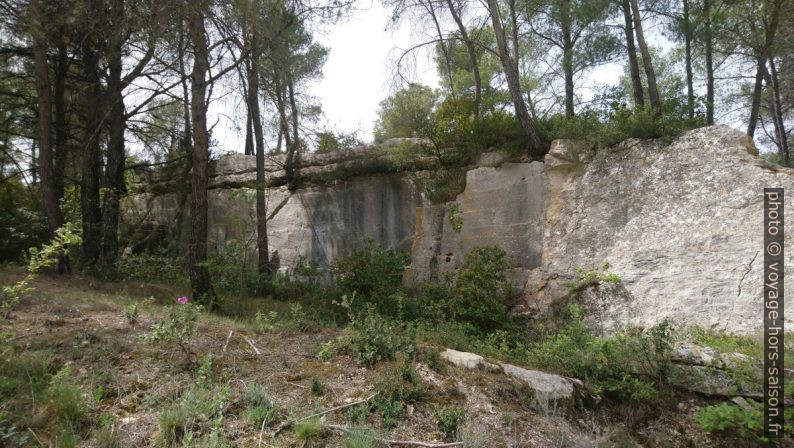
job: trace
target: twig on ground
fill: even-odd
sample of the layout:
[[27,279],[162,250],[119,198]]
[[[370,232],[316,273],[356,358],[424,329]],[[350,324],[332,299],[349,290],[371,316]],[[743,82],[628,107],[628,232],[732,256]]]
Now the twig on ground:
[[252,348],[257,355],[261,355],[261,353],[260,351],[248,337],[243,336],[244,338],[247,342]]
[[222,351],[225,353],[231,337],[233,333],[233,330],[230,330],[225,343]]
[[268,420],[263,418],[263,419],[260,430],[258,442],[258,448],[261,447],[263,431],[264,431],[265,423]]
[[[410,446],[428,448],[447,448],[463,446],[464,442],[437,443],[417,441],[415,440],[402,440],[384,439],[372,436],[371,439],[390,446]],[[329,424],[323,426],[327,429],[344,433],[353,433],[354,431],[347,427],[340,425]]]
[[327,410],[304,417],[301,418],[297,421],[302,421],[321,416],[343,409],[350,407],[367,402],[376,396],[378,394],[373,394],[368,397],[364,399],[331,408]]
[[296,387],[304,389],[309,389],[309,387],[307,386],[302,385],[295,383],[287,381],[286,382],[286,383],[295,387]]
[[[334,407],[324,411],[306,416],[296,420],[295,421],[287,420],[281,423],[272,434],[271,438],[275,438],[277,436],[283,431],[291,427],[293,423],[306,420],[311,418],[318,417],[343,409],[367,402],[376,396],[378,394],[372,394],[367,398],[346,404]],[[288,383],[300,387],[306,387],[290,383]]]
[[44,447],[47,445],[44,445],[38,437],[36,433],[34,432],[32,428],[28,427],[28,430],[34,437],[39,444],[40,446]]

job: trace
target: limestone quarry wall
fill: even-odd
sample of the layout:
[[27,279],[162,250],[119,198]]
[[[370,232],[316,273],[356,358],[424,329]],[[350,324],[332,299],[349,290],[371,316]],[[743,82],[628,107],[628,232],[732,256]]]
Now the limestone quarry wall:
[[[277,253],[282,270],[294,265],[302,256],[325,266],[369,237],[382,245],[411,252],[411,264],[405,278],[412,283],[437,280],[442,274],[458,267],[469,250],[480,245],[498,245],[506,251],[513,267],[512,278],[525,300],[517,311],[534,312],[565,304],[571,299],[563,283],[574,278],[576,268],[599,268],[606,261],[622,281],[618,286],[602,286],[579,296],[591,322],[606,330],[628,324],[651,325],[663,318],[746,334],[761,330],[762,262],[762,191],[764,187],[787,187],[786,205],[793,211],[794,170],[770,165],[759,158],[751,141],[739,132],[723,125],[690,131],[670,143],[631,140],[597,153],[579,150],[572,142],[555,141],[544,163],[508,163],[497,153],[487,154],[467,173],[465,190],[450,204],[429,204],[407,174],[372,174],[290,192],[283,187],[268,189],[269,236],[270,250]],[[236,241],[248,246],[252,259],[255,245],[254,157],[237,155],[217,162],[210,181],[209,204],[210,243],[215,249]],[[187,223],[185,207],[176,193],[139,193],[128,198],[125,216],[129,222],[154,222],[171,227]],[[348,158],[325,155],[309,164],[309,170],[322,173],[359,163]],[[791,247],[793,231],[790,219],[786,226],[786,243]],[[791,271],[793,250],[787,251],[787,263]],[[269,170],[278,177],[278,165]],[[366,157],[364,149],[353,156]]]

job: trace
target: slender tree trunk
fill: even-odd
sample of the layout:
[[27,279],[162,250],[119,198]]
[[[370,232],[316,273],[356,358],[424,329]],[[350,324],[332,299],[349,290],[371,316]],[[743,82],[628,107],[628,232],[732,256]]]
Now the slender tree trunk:
[[642,57],[648,88],[649,98],[651,107],[656,114],[661,114],[661,105],[656,78],[651,55],[645,40],[641,16],[637,0],[630,0],[634,25],[634,29]]
[[644,93],[641,80],[637,55],[635,44],[634,31],[631,8],[630,4],[630,0],[622,0],[621,4],[624,17],[624,28],[626,40],[626,45],[629,64],[630,75],[632,84],[635,108],[643,108],[645,105]]
[[298,176],[299,143],[298,124],[299,122],[297,105],[294,92],[294,82],[291,74],[287,74],[287,78],[288,98],[290,103],[292,132],[291,144],[287,144],[286,168],[288,189],[292,191],[297,188]]
[[695,113],[695,103],[693,82],[692,53],[692,23],[690,17],[689,0],[683,0],[683,17],[685,48],[685,63],[687,90],[687,106],[688,116],[690,120],[694,119]]
[[[253,122],[252,111],[248,110],[246,121],[246,133],[244,153],[246,155],[254,155],[255,153],[253,137],[253,127],[252,129]],[[250,93],[246,93],[246,94],[250,96]]]
[[474,44],[471,40],[459,13],[454,6],[452,0],[446,0],[451,14],[457,26],[462,39],[467,51],[470,67],[475,85],[474,98],[474,112],[476,118],[480,116],[482,84],[478,61]]
[[248,110],[255,137],[256,173],[256,196],[257,230],[258,272],[261,275],[271,274],[267,229],[267,205],[265,196],[266,190],[264,139],[259,104],[259,71],[260,55],[258,30],[255,25],[252,34],[252,41],[251,62],[248,73],[249,77],[248,84]]
[[68,134],[67,125],[66,96],[66,79],[68,71],[68,56],[66,43],[63,38],[59,38],[58,43],[58,55],[55,69],[54,92],[55,120],[54,125],[55,133],[54,176],[56,194],[56,198],[59,202],[64,196],[64,181],[63,176],[66,163],[67,149],[67,138]]
[[[81,169],[81,183],[82,245],[84,262],[90,266],[99,261],[101,250],[102,220],[100,202],[100,169],[101,155],[100,138],[102,131],[102,88],[100,79],[97,30],[89,29],[83,39],[83,79],[85,86],[85,104],[86,126],[83,141],[83,153]],[[89,0],[89,12],[97,16],[101,8],[99,0]]]
[[209,141],[207,126],[207,107],[206,103],[207,75],[209,68],[209,52],[204,19],[205,1],[198,1],[189,3],[188,31],[194,54],[194,61],[191,76],[191,110],[193,134],[191,218],[191,226],[189,252],[189,274],[191,281],[194,299],[204,303],[210,307],[214,306],[214,294],[212,290],[209,272],[205,264],[207,260],[207,246],[208,226],[207,222],[208,204],[207,194],[208,176]]
[[447,73],[447,80],[449,84],[450,91],[450,95],[453,100],[455,99],[455,89],[452,70],[451,61],[445,39],[439,23],[433,2],[433,0],[428,0],[426,4],[424,2],[423,4],[428,12],[434,24],[437,34],[439,40],[439,44],[443,55]]
[[[102,216],[103,233],[102,246],[102,253],[103,263],[109,266],[115,263],[118,253],[118,231],[120,200],[126,192],[124,179],[125,155],[125,145],[124,134],[126,125],[122,78],[122,35],[115,35],[115,42],[112,42],[109,57],[109,71],[107,101],[106,109],[109,115],[107,158],[105,173],[105,190],[103,199]],[[117,0],[114,4],[116,8],[123,8],[123,1]],[[123,11],[116,11],[116,15],[123,17]]]
[[753,91],[751,99],[750,114],[748,122],[747,135],[753,138],[755,133],[759,116],[760,107],[763,90],[763,84],[765,68],[765,58],[762,56],[757,59],[757,67]]
[[788,165],[790,158],[784,119],[782,111],[782,107],[779,83],[779,77],[774,58],[770,57],[768,61],[769,65],[769,69],[766,73],[767,83],[770,89],[769,96],[771,116],[773,121],[779,154],[781,159],[785,165]]
[[521,124],[528,141],[529,147],[529,155],[534,159],[539,159],[545,152],[546,146],[542,141],[535,128],[533,121],[523,97],[521,90],[518,68],[516,62],[512,60],[506,41],[506,37],[499,10],[499,6],[496,0],[488,0],[489,13],[491,18],[497,44],[499,54],[505,74],[510,94],[514,105],[516,116]]
[[54,171],[52,139],[52,103],[48,67],[44,16],[39,0],[31,0],[30,6],[31,22],[31,34],[33,38],[34,73],[38,107],[38,134],[39,156],[38,164],[41,177],[40,189],[42,193],[42,199],[47,217],[50,232],[53,232],[63,224],[63,219],[58,201]]
[[185,42],[184,29],[180,25],[179,35],[178,56],[178,60],[181,79],[181,83],[183,98],[182,104],[183,106],[183,125],[184,129],[182,147],[184,150],[187,161],[186,165],[188,169],[191,165],[192,155],[192,141],[193,137],[192,127],[190,97],[190,90],[187,79],[187,73],[185,65]]
[[715,90],[714,79],[713,54],[712,15],[711,6],[711,0],[703,0],[704,16],[704,28],[706,75],[707,94],[706,103],[706,121],[707,125],[714,125]]
[[571,32],[572,22],[570,6],[570,0],[562,0],[561,7],[561,16],[560,20],[563,48],[563,58],[562,63],[564,75],[565,89],[565,102],[566,118],[572,118],[575,116],[574,99],[574,82],[573,53],[573,45]]
[[[282,137],[284,141],[285,153],[289,156],[289,148],[291,148],[291,140],[288,125],[288,120],[286,112],[286,108],[285,89],[281,81],[280,76],[276,75],[275,89],[276,103],[279,115],[279,140],[278,144],[280,149]],[[290,170],[293,168],[285,162],[285,172],[288,179],[291,175]]]

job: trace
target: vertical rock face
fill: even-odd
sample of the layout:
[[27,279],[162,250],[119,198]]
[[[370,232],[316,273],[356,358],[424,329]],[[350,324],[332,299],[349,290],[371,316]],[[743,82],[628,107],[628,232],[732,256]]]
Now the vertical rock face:
[[278,251],[282,267],[292,267],[302,256],[325,267],[342,255],[354,249],[369,237],[378,245],[408,252],[413,241],[416,206],[421,205],[421,197],[408,179],[400,175],[359,178],[333,186],[300,190],[291,195],[282,192],[283,205],[278,209],[269,223],[269,236],[272,250]]
[[538,162],[528,163],[506,163],[498,167],[481,167],[468,171],[466,178],[466,189],[451,203],[440,205],[428,205],[417,210],[417,233],[412,250],[411,278],[416,282],[438,279],[439,275],[458,268],[467,252],[478,246],[494,245],[503,248],[517,273],[539,266],[542,249],[544,207],[546,192],[545,186],[544,165]]
[[[757,157],[753,143],[738,131],[721,125],[689,131],[671,143],[631,140],[593,154],[571,142],[555,141],[544,163],[507,163],[504,156],[493,152],[482,157],[482,163],[467,172],[465,190],[448,204],[429,204],[406,174],[388,174],[381,160],[364,151],[316,156],[308,162],[307,173],[344,179],[291,192],[282,187],[268,189],[269,238],[271,251],[277,252],[282,270],[294,266],[302,257],[325,266],[369,237],[381,245],[411,252],[411,261],[405,277],[413,283],[436,280],[460,265],[466,253],[477,246],[496,245],[507,251],[516,285],[523,289],[528,308],[541,311],[571,300],[564,283],[575,278],[577,268],[599,268],[606,260],[622,281],[617,285],[603,285],[585,291],[580,298],[592,323],[606,330],[628,324],[651,325],[665,318],[744,334],[761,330],[763,187],[787,187],[789,211],[794,193],[794,170],[769,165]],[[210,243],[217,251],[235,242],[245,246],[253,265],[255,246],[254,157],[236,156],[218,161],[210,181]],[[124,221],[133,224],[144,222],[173,227],[188,222],[183,200],[175,193],[141,193],[128,198]],[[370,175],[350,178],[339,173],[359,172],[366,157]],[[278,164],[269,167],[270,178],[281,178]],[[794,234],[790,219],[786,231],[789,248]],[[794,250],[788,250],[787,263],[791,270]]]
[[[559,298],[560,283],[578,267],[596,268],[607,260],[623,282],[613,295],[604,290],[585,295],[601,326],[611,327],[629,324],[651,325],[666,317],[675,321],[743,333],[755,332],[762,328],[763,187],[794,187],[794,170],[771,166],[755,156],[755,148],[744,135],[726,126],[716,126],[687,132],[669,145],[653,142],[629,141],[596,155],[586,163],[575,163],[565,155],[572,147],[563,143],[556,145],[547,157],[548,193],[541,269],[532,273],[526,289],[530,302],[540,309]],[[792,225],[788,222],[786,243],[791,244]],[[789,250],[786,263],[793,265]],[[785,202],[791,207],[791,196]]]

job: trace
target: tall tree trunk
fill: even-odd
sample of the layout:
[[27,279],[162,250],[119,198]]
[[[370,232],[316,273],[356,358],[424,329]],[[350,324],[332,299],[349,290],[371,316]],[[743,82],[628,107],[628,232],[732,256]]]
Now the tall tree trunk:
[[205,264],[207,260],[207,248],[208,226],[207,222],[208,206],[207,192],[208,176],[209,140],[207,126],[207,106],[206,101],[207,81],[206,77],[209,69],[209,52],[204,20],[204,12],[206,5],[204,1],[189,2],[188,31],[194,54],[194,61],[191,76],[191,109],[193,136],[192,169],[191,226],[189,250],[189,274],[191,281],[194,299],[210,307],[214,306],[214,294],[212,290],[209,272]]
[[631,9],[630,0],[622,0],[621,4],[625,22],[624,27],[630,74],[632,84],[635,108],[643,108],[645,105],[644,93],[641,80],[635,42],[633,22]]
[[[188,179],[192,164],[192,130],[190,108],[190,92],[187,79],[188,78],[185,63],[185,25],[184,20],[180,17],[178,33],[178,41],[177,50],[179,74],[181,78],[182,98],[182,107],[183,133],[181,137],[179,145],[180,155],[185,157],[185,161],[182,165],[183,171],[181,179]],[[185,206],[189,193],[190,187],[181,182],[179,185],[179,200],[176,226],[176,234],[173,240],[180,244],[183,241],[182,236],[185,213]]]
[[496,0],[488,0],[489,14],[491,18],[497,44],[499,54],[507,82],[509,91],[514,105],[516,115],[528,140],[529,148],[529,155],[534,159],[539,159],[545,153],[546,147],[537,132],[534,124],[521,91],[520,81],[517,63],[513,61],[507,45],[505,32],[503,26],[498,4]]
[[690,17],[689,0],[683,0],[683,20],[685,47],[685,63],[687,90],[687,106],[688,116],[690,120],[694,119],[695,113],[695,100],[694,96],[692,58],[692,23]]
[[652,62],[652,58],[645,40],[641,16],[637,0],[630,0],[634,25],[634,29],[642,57],[648,88],[649,98],[651,107],[656,114],[661,114],[661,104],[657,84],[655,73]]
[[758,120],[761,101],[761,97],[763,92],[763,84],[765,69],[765,58],[762,56],[758,58],[756,65],[756,73],[750,108],[750,114],[748,122],[747,135],[753,138],[756,130]]
[[706,101],[706,125],[714,125],[714,120],[715,89],[714,80],[713,53],[712,18],[711,4],[711,0],[703,0],[704,18],[704,28],[706,75],[707,96]]
[[54,120],[55,140],[54,171],[56,193],[56,197],[60,201],[64,194],[64,181],[63,176],[66,163],[68,130],[67,125],[66,94],[66,79],[68,72],[68,56],[66,43],[63,38],[59,38],[58,43],[58,55],[55,69],[54,92],[55,122]]
[[446,0],[451,14],[457,26],[462,39],[467,51],[470,67],[475,85],[474,98],[474,113],[475,117],[479,117],[480,113],[481,101],[482,84],[478,61],[474,44],[471,40],[467,31],[465,25],[462,21],[460,13],[456,9],[452,0]]
[[248,73],[248,108],[255,137],[256,173],[256,198],[257,232],[258,273],[262,275],[271,274],[267,230],[267,205],[265,196],[266,190],[264,138],[259,103],[259,69],[260,57],[258,28],[254,26],[252,38],[251,62]]
[[574,89],[573,46],[571,31],[572,26],[572,22],[570,4],[570,0],[562,0],[561,5],[561,15],[560,20],[563,48],[563,58],[562,63],[564,75],[565,89],[565,103],[566,117],[571,118],[575,117],[574,100]]
[[190,98],[190,90],[187,79],[187,72],[185,64],[185,50],[186,48],[184,30],[180,22],[178,52],[178,60],[181,79],[181,83],[183,99],[182,103],[183,109],[183,125],[184,129],[182,147],[187,160],[186,166],[190,169],[192,157],[192,141],[193,137],[192,126]]
[[[105,109],[109,115],[107,158],[105,173],[105,190],[103,199],[102,216],[103,233],[102,244],[102,255],[103,263],[109,266],[115,263],[118,253],[118,230],[120,201],[126,190],[124,179],[125,159],[125,144],[124,135],[126,123],[123,93],[122,68],[122,37],[119,30],[112,40],[108,57],[109,63],[109,74]],[[123,0],[114,0],[113,5],[118,25],[123,19]]]
[[766,73],[767,83],[770,89],[769,96],[771,116],[774,126],[778,149],[781,161],[787,166],[791,158],[788,146],[787,136],[783,114],[782,107],[779,83],[779,77],[774,58],[770,57],[768,61],[769,65],[769,69]]
[[287,79],[288,99],[290,104],[292,132],[291,144],[287,145],[286,165],[287,181],[288,189],[292,191],[296,189],[299,175],[298,171],[299,155],[299,130],[298,126],[299,120],[298,116],[299,114],[294,89],[294,81],[291,74],[287,74]]
[[52,102],[48,69],[47,50],[44,17],[39,0],[31,0],[30,6],[31,24],[31,34],[33,38],[34,73],[38,107],[38,134],[39,156],[38,164],[41,177],[40,189],[42,193],[42,199],[47,217],[49,230],[54,233],[64,222],[58,202],[54,172],[52,137]]
[[[102,221],[100,202],[100,171],[101,153],[100,140],[102,124],[102,88],[100,78],[98,41],[95,29],[88,29],[83,39],[83,79],[85,86],[85,104],[86,126],[83,141],[83,151],[81,169],[81,184],[82,246],[83,257],[86,264],[92,265],[99,261],[101,250],[101,243]],[[99,0],[89,0],[89,12],[97,18],[102,7]]]

